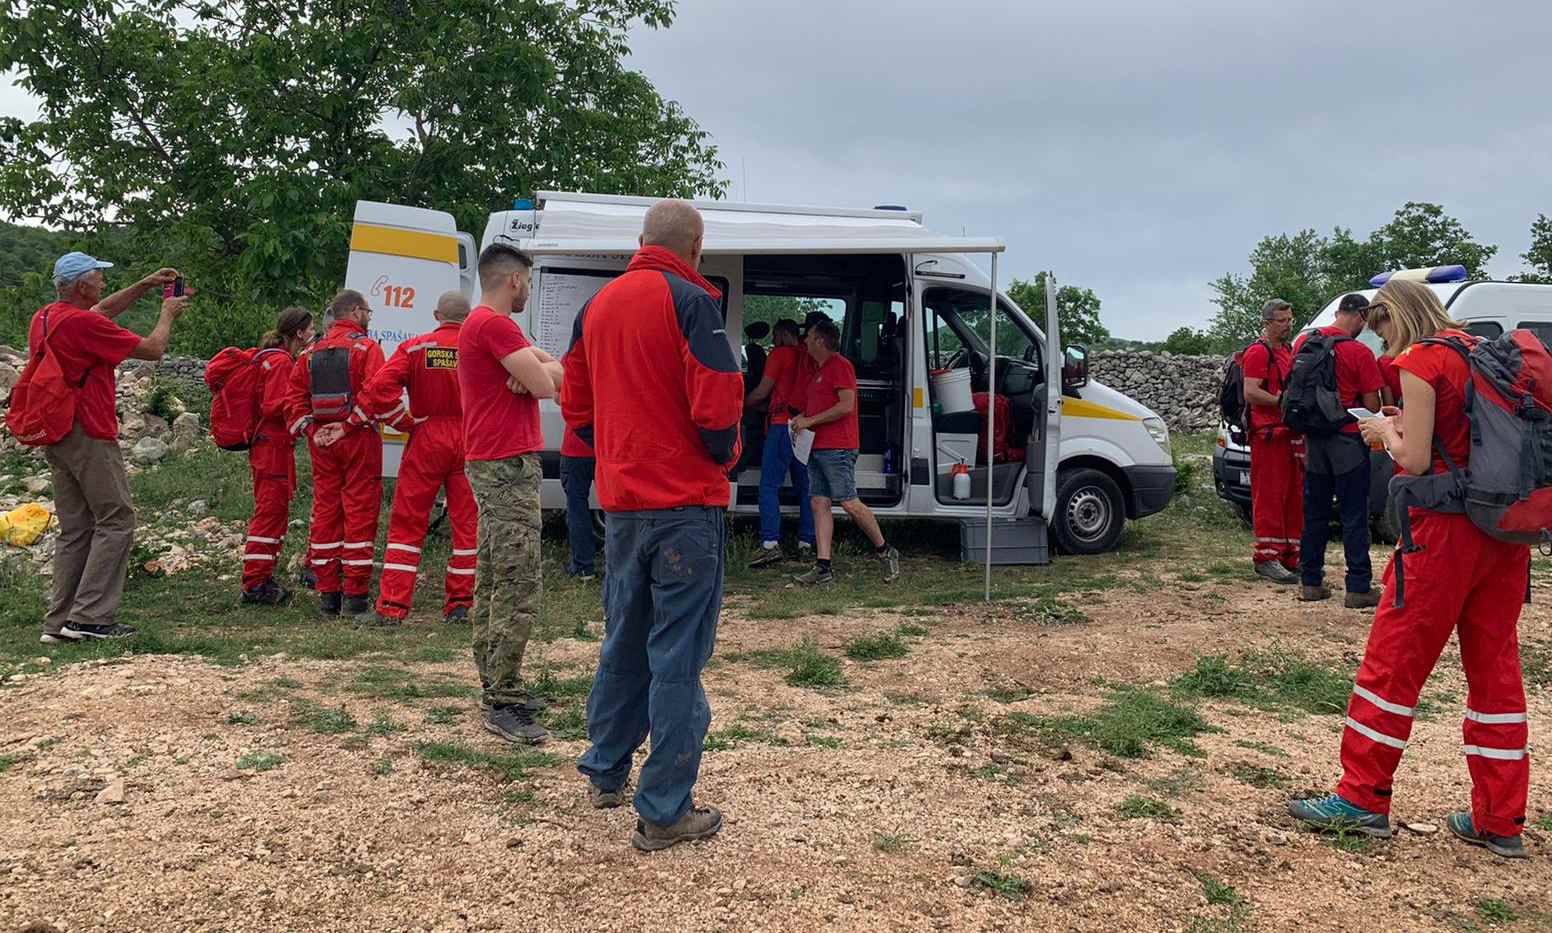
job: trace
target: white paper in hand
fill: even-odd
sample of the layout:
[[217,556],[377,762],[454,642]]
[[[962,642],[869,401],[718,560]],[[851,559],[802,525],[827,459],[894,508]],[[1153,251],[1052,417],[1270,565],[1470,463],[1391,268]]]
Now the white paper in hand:
[[792,433],[791,438],[793,446],[794,457],[797,461],[806,465],[809,461],[815,437],[813,430],[803,429]]

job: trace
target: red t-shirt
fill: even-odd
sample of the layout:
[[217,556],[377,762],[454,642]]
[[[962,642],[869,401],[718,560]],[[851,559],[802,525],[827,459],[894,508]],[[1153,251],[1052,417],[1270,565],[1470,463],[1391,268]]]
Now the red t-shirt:
[[[1467,465],[1470,451],[1470,425],[1465,413],[1465,389],[1470,377],[1469,365],[1451,348],[1416,343],[1395,358],[1394,367],[1412,374],[1433,387],[1436,396],[1434,436],[1458,466],[1463,468]],[[1445,464],[1435,449],[1431,473],[1448,472]],[[1465,333],[1454,329],[1441,332],[1438,336],[1465,338]]]
[[47,340],[60,364],[64,378],[70,385],[82,387],[76,393],[76,420],[86,435],[96,439],[114,441],[118,436],[115,367],[130,357],[142,340],[139,336],[117,325],[106,314],[78,308],[63,302],[54,302],[35,312],[29,332],[28,345],[30,354],[36,356],[44,341],[43,317],[48,316]]
[[773,349],[768,356],[763,377],[772,379],[773,387],[769,400],[770,424],[775,425],[787,424],[790,417],[790,408],[794,406],[801,407],[806,389],[804,380],[813,374],[813,359],[804,348],[797,346],[781,346]]
[[1393,359],[1387,356],[1381,355],[1375,359],[1386,389],[1387,387],[1398,404],[1402,397],[1400,381],[1400,372],[1396,367]]
[[[1291,366],[1292,354],[1286,346],[1268,351],[1267,345],[1257,341],[1243,352],[1241,366],[1245,378],[1257,380],[1268,393],[1275,395],[1280,393],[1288,377]],[[1249,428],[1253,430],[1279,426],[1282,422],[1280,407],[1249,404]]]
[[[1343,408],[1362,407],[1362,395],[1371,392],[1378,393],[1385,383],[1373,352],[1360,342],[1355,339],[1339,343],[1335,349],[1335,365],[1338,397]],[[1325,336],[1349,336],[1342,329],[1333,325],[1318,329],[1318,333]],[[1308,334],[1302,334],[1293,344],[1292,356],[1296,356]],[[1356,434],[1360,432],[1355,422],[1346,425],[1341,429],[1343,433]]]
[[463,408],[465,456],[466,461],[484,461],[505,459],[542,450],[543,441],[538,402],[532,395],[513,393],[507,386],[509,375],[501,363],[503,357],[532,345],[516,322],[482,305],[468,315],[458,337],[459,359],[457,371]]
[[[835,352],[823,365],[816,368],[807,384],[806,399],[803,409],[804,417],[828,410],[838,403],[840,389],[856,392],[857,384],[854,367],[844,356]],[[860,445],[858,411],[855,399],[851,412],[839,419],[816,427],[813,449],[857,450]]]

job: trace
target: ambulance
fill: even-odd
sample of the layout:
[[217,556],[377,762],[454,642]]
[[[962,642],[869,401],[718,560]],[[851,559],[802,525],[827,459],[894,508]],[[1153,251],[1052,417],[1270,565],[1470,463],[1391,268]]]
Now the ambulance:
[[[900,208],[848,209],[696,202],[706,225],[701,273],[718,287],[729,341],[748,369],[764,352],[744,334],[766,334],[770,317],[822,312],[840,326],[843,353],[857,368],[861,441],[856,476],[859,495],[879,516],[959,521],[966,557],[994,528],[1006,544],[994,562],[1044,562],[1050,532],[1061,550],[1079,555],[1114,549],[1127,522],[1161,511],[1171,499],[1176,473],[1164,420],[1136,401],[1088,378],[1086,348],[1060,346],[1053,312],[1040,327],[1001,292],[993,299],[1000,240],[938,234],[925,227],[921,214]],[[558,358],[566,352],[575,318],[584,303],[627,267],[652,198],[545,192],[490,217],[478,244],[445,212],[373,202],[357,203],[345,285],[365,293],[374,310],[372,334],[390,355],[399,342],[434,327],[431,312],[440,293],[455,289],[478,303],[478,251],[494,242],[510,243],[536,257],[530,299],[516,319],[530,339]],[[558,479],[563,418],[553,401],[540,403],[545,438],[543,507],[562,510],[565,500]],[[746,440],[746,452],[730,479],[730,507],[739,513],[758,514],[760,447]],[[392,437],[384,461],[390,474],[399,461]],[[783,488],[784,508],[797,508],[790,488]],[[986,421],[1002,417],[986,444]]]

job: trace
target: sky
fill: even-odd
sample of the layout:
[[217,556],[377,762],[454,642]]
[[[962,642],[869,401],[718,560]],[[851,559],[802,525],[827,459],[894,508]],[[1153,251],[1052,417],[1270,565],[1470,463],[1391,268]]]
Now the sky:
[[[1552,107],[1546,106],[1546,50],[1552,47],[1552,5],[1542,0],[1496,0],[1467,17],[1468,4],[1431,0],[1095,0],[1057,4],[1010,0],[679,0],[671,29],[634,31],[629,62],[709,131],[725,163],[731,200],[852,207],[899,203],[924,212],[929,228],[1002,238],[1009,246],[999,273],[1029,278],[1042,269],[1100,295],[1104,322],[1117,337],[1158,340],[1182,325],[1203,326],[1214,312],[1208,282],[1226,272],[1247,272],[1246,255],[1263,235],[1341,225],[1365,236],[1409,200],[1440,202],[1479,240],[1501,247],[1489,270],[1499,277],[1519,271],[1534,217],[1552,211]],[[0,116],[36,113],[24,94],[0,77]]]

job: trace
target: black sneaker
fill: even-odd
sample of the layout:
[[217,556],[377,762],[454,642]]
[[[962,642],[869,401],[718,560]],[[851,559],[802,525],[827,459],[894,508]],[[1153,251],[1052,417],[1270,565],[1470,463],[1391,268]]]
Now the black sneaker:
[[343,596],[340,592],[320,593],[320,613],[325,616],[336,617],[341,614],[343,603]]
[[469,608],[466,606],[455,606],[444,617],[444,622],[449,624],[462,623],[467,623],[469,620]]
[[542,744],[548,737],[548,732],[534,720],[534,714],[522,706],[503,706],[492,708],[486,715],[484,725],[487,730],[510,742],[533,745]]
[[137,633],[136,629],[127,625],[116,623],[101,625],[90,625],[74,623],[67,623],[61,630],[60,635],[66,639],[75,640],[91,639],[104,640],[116,640],[131,637]]
[[772,547],[766,547],[762,546],[756,556],[750,560],[747,566],[751,569],[758,569],[776,565],[784,561],[786,557],[779,545]]
[[369,598],[366,594],[357,596],[344,596],[342,613],[347,616],[362,620],[371,615],[372,611]]
[[317,587],[317,577],[315,572],[309,567],[304,565],[298,572],[298,581],[304,588],[316,591]]
[[794,582],[804,586],[828,586],[834,583],[833,572],[829,569],[822,569],[816,565],[805,573],[794,577]]
[[282,606],[289,602],[293,594],[278,583],[271,577],[257,586],[243,591],[239,604],[246,605],[271,606]]

